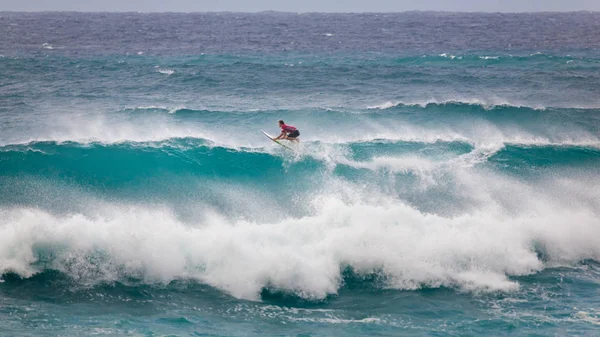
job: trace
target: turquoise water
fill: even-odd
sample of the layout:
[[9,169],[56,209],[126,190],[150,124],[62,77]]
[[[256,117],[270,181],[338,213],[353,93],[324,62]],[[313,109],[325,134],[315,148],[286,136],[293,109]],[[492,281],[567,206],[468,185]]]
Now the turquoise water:
[[[0,65],[0,336],[447,336],[506,335],[529,336],[598,336],[600,264],[600,49],[598,13],[494,14],[413,13],[393,14],[164,14],[0,13]],[[260,129],[276,135],[280,118],[300,129],[302,142],[292,152],[266,139]]]

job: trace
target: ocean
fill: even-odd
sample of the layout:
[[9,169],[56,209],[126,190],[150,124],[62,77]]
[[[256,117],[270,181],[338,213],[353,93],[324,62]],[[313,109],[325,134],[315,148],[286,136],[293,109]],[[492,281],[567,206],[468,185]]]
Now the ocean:
[[[474,14],[426,12],[345,14],[293,13],[0,13],[0,336],[600,336],[600,13]],[[278,135],[279,118],[301,130],[300,142],[293,152],[270,141],[259,130]]]

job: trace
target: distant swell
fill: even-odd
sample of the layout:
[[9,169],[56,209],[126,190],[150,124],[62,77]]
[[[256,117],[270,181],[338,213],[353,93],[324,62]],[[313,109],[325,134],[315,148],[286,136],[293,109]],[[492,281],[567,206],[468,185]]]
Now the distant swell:
[[[506,103],[502,103],[486,102],[478,100],[452,100],[440,101],[430,100],[432,101],[412,102],[395,102],[389,101],[378,105],[368,106],[367,109],[377,109],[381,110],[397,108],[417,108],[433,110],[433,109],[442,110],[457,110],[470,111],[475,109],[484,111],[495,110],[502,110],[515,109],[543,111],[550,107],[539,106],[517,105]],[[598,110],[599,108],[588,108],[574,107],[571,109],[592,110]],[[569,109],[567,108],[555,108],[558,109]]]
[[[475,99],[471,100],[454,100],[453,99],[440,101],[434,100],[428,100],[411,102],[395,101],[388,101],[380,104],[370,105],[365,108],[368,110],[387,110],[391,111],[398,109],[433,110],[442,111],[463,112],[467,113],[481,111],[481,112],[519,110],[523,112],[537,112],[549,110],[569,112],[567,111],[572,110],[581,112],[600,113],[600,106],[587,106],[557,107],[538,105],[518,104],[499,101],[488,101]],[[235,113],[243,113],[248,115],[265,113],[270,114],[285,112],[295,112],[295,110],[285,110],[255,109],[251,111],[223,110],[198,109],[183,107],[149,106],[140,106],[142,107],[128,108],[121,111],[126,112],[134,113],[151,112],[159,112],[175,114],[204,114]],[[335,106],[337,107],[315,108],[309,110],[322,111],[333,114],[337,112],[355,112],[361,108],[351,106]],[[305,108],[296,110],[299,112],[308,110]]]

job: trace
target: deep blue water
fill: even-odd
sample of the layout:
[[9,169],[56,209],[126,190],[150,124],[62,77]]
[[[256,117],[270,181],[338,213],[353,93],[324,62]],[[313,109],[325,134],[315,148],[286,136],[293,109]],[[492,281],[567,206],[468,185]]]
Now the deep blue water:
[[[600,13],[470,14],[412,12],[397,14],[322,14],[258,13],[166,14],[0,13],[0,336],[565,336],[599,336],[600,331]],[[292,152],[266,139],[260,129],[277,135],[279,118],[301,129],[301,143]]]

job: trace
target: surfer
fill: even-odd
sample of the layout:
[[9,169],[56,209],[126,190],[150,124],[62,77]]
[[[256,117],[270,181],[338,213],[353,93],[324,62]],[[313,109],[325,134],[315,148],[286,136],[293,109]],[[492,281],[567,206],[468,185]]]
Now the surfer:
[[299,130],[293,126],[289,125],[288,124],[287,126],[283,120],[279,120],[278,122],[281,129],[282,129],[281,133],[278,137],[274,138],[274,140],[283,139],[299,142],[298,136],[299,137],[300,135]]

